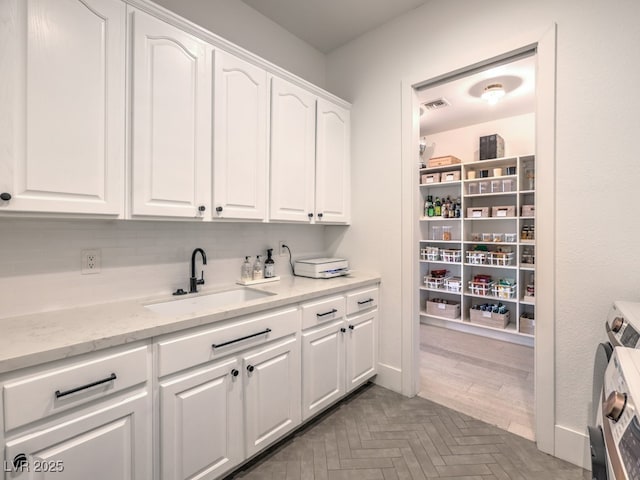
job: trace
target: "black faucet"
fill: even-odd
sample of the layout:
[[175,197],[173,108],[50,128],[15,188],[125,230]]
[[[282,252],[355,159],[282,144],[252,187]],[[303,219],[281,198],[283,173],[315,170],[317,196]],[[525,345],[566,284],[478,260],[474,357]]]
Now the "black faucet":
[[192,254],[191,261],[191,267],[190,288],[189,293],[197,293],[197,285],[201,285],[205,283],[203,273],[200,279],[196,278],[195,270],[195,266],[196,254],[200,253],[202,257],[203,266],[207,264],[206,255],[202,248],[195,248]]

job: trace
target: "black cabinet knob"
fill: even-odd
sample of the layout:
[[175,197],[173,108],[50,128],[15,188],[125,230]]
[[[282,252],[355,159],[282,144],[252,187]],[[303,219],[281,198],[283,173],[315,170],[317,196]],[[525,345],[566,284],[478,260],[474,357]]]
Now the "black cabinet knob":
[[10,193],[4,192],[0,194],[0,199],[4,201],[8,201],[11,200],[12,197]]
[[340,331],[343,333],[347,332],[346,331],[346,330],[343,326],[341,329],[340,327]]
[[28,465],[28,459],[25,453],[19,453],[14,457],[13,462],[14,470],[16,471],[20,471],[25,467]]
[[251,373],[254,371],[255,367],[252,365],[248,365],[247,367],[247,371],[250,373]]
[[239,371],[236,369],[232,369],[231,374],[233,377],[237,377],[239,375]]
[[206,206],[202,205],[201,204],[198,208],[199,213],[200,212],[204,212],[206,210]]
[[317,214],[318,218],[321,218],[319,219],[323,218],[323,213],[319,213]]
[[354,330],[355,329],[354,325],[350,325],[347,327],[351,330]]
[[217,208],[216,206],[216,212],[220,213],[221,212],[223,211],[223,207],[222,206],[218,206]]
[[308,213],[308,218],[311,218],[309,219],[313,218],[313,213]]

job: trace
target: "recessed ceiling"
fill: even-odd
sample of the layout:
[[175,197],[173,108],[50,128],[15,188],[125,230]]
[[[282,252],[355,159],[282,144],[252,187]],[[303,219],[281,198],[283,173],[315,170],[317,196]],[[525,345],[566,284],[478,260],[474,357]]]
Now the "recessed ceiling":
[[347,43],[366,32],[398,16],[423,4],[427,0],[273,0],[241,0],[299,38],[305,41],[323,53],[327,53],[336,48]]
[[[420,119],[420,136],[426,135],[507,117],[534,112],[535,108],[535,55],[501,65],[464,77],[419,90],[417,94],[423,113]],[[506,95],[495,105],[490,105],[480,97],[487,85],[501,83],[506,91]],[[425,103],[437,102],[444,98],[449,105],[439,108],[424,108]]]

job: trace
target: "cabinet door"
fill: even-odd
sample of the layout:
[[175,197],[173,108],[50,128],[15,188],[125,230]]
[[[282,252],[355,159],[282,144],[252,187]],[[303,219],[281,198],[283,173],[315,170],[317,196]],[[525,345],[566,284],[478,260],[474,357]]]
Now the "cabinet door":
[[279,78],[273,78],[271,94],[271,146],[270,219],[275,220],[313,222],[314,212],[315,143],[315,116],[316,98],[310,93]]
[[211,86],[210,58],[212,49],[208,44],[178,29],[142,12],[133,10],[130,17],[132,24],[132,130],[131,134],[132,152],[132,214],[146,216],[205,217],[201,205],[207,210],[210,204]]
[[218,50],[215,54],[214,109],[213,206],[213,218],[229,218],[263,220],[266,214],[267,150],[267,76],[265,71],[233,56]]
[[326,326],[303,332],[302,337],[302,416],[304,421],[310,418],[343,396],[345,392],[345,347],[344,340],[345,321],[341,319]]
[[347,318],[346,347],[346,390],[349,392],[363,383],[376,373],[376,353],[377,349],[376,330],[376,326],[378,310],[376,309],[358,316]]
[[323,99],[318,99],[317,110],[316,178],[316,221],[324,223],[349,223],[350,219],[350,112]]
[[[14,477],[7,473],[7,478],[32,478],[56,480],[112,480],[116,479],[129,480],[146,480],[152,477],[151,458],[151,437],[150,404],[147,393],[141,393],[125,400],[108,405],[98,404],[88,413],[84,412],[78,413],[73,417],[64,417],[44,426],[36,431],[6,442],[5,447],[5,465],[12,465],[16,456],[23,453],[30,459],[30,466],[24,468],[23,474]],[[48,472],[34,473],[44,467]]]
[[172,380],[161,382],[159,386],[160,410],[160,428],[161,476],[162,480],[199,479],[213,479],[233,468],[243,460],[242,413],[242,381],[239,375],[239,365],[237,359],[233,358],[204,369],[189,373]]
[[300,365],[300,343],[296,336],[290,336],[285,340],[274,345],[253,350],[243,356],[243,373],[245,380],[245,415],[246,455],[250,457],[300,424],[301,420]]
[[0,192],[11,195],[8,201],[0,200],[0,211],[16,211],[118,215],[122,213],[124,201],[125,137],[125,3],[115,0],[7,0],[0,3],[2,30],[0,42],[0,77],[2,81],[0,120]]

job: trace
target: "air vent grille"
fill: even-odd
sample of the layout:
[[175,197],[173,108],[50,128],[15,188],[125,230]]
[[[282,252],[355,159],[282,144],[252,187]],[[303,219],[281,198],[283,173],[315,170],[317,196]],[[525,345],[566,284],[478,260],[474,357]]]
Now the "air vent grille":
[[444,108],[450,105],[450,103],[444,98],[439,98],[434,100],[426,102],[423,105],[426,110],[434,110]]

